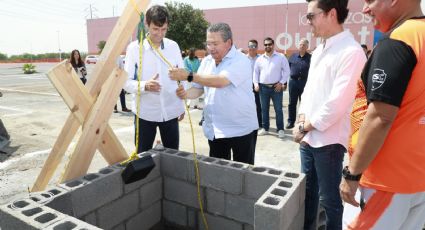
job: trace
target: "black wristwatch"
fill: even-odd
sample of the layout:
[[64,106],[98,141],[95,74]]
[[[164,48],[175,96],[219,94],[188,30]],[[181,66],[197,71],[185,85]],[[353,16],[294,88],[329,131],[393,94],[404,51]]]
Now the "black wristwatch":
[[299,131],[302,135],[303,134],[307,132],[304,130],[304,122],[300,122],[298,126]]
[[193,80],[193,72],[189,72],[189,74],[187,78],[188,83],[189,82],[192,82]]
[[342,171],[342,175],[344,179],[354,181],[359,181],[362,175],[361,173],[357,175],[355,175],[351,174],[348,168],[348,166],[345,166]]

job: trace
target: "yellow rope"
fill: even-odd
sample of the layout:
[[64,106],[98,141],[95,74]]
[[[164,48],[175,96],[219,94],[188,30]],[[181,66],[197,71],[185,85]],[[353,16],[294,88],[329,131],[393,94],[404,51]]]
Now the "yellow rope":
[[[191,131],[192,139],[193,154],[195,169],[195,174],[197,186],[197,196],[203,222],[206,229],[207,230],[209,229],[207,221],[204,212],[203,205],[201,197],[200,184],[200,179],[198,162],[195,143],[195,139],[193,125],[190,112],[189,110],[189,106],[186,99],[184,99],[184,105],[187,112]],[[138,117],[140,104],[140,78],[142,71],[143,42],[142,33],[140,33],[139,52],[139,56],[138,81],[137,109],[136,114],[137,112],[136,127],[136,150],[132,154],[129,159],[121,164],[127,163],[132,160],[138,159],[137,151],[139,144],[139,121]],[[150,45],[171,70],[173,68],[172,64],[168,61],[153,43],[148,35],[146,38]],[[134,8],[138,14],[141,15],[140,11],[137,9],[137,5],[135,4],[134,0],[131,0]],[[181,85],[180,81],[176,81],[179,87]]]

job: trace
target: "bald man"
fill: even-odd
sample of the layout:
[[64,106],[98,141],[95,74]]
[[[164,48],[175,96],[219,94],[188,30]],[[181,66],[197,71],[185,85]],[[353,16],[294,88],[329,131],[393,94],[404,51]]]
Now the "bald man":
[[[347,229],[422,229],[425,222],[425,168],[423,164],[425,160],[425,147],[423,143],[425,139],[425,64],[424,60],[425,56],[425,19],[421,10],[420,0],[365,0],[363,12],[373,18],[374,27],[385,34],[384,38],[378,42],[365,66],[358,87],[355,103],[352,114],[352,133],[350,147],[351,158],[349,164],[343,170],[343,178],[340,188],[341,196],[344,201],[355,206],[361,206],[363,210]],[[358,187],[362,195],[360,201],[353,198]]]

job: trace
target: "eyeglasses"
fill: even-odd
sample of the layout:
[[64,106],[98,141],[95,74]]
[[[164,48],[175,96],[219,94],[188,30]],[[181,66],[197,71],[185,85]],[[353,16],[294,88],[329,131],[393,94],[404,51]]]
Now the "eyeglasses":
[[272,46],[273,46],[273,43],[265,43],[264,45],[265,47]]
[[319,11],[321,12],[314,13],[310,13],[306,14],[306,18],[311,21],[313,20],[315,16],[320,14],[325,12],[323,11]]
[[258,47],[255,45],[249,45],[248,48],[252,49],[256,49]]

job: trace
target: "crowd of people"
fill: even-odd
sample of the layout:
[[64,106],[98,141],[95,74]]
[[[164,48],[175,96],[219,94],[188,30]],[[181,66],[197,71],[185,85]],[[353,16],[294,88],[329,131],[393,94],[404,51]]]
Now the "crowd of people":
[[[158,5],[151,6],[146,13],[148,36],[143,42],[137,40],[129,44],[124,69],[129,74],[124,89],[133,95],[133,111],[135,115],[135,130],[139,130],[139,153],[152,148],[158,127],[163,145],[168,148],[179,149],[179,122],[185,115],[183,99],[195,99],[204,94],[203,122],[202,127],[210,148],[209,156],[254,164],[257,136],[270,133],[269,110],[271,99],[276,115],[276,132],[279,138],[285,138],[285,129],[293,129],[293,138],[299,145],[302,173],[306,174],[305,216],[304,229],[314,229],[319,204],[326,210],[326,229],[422,229],[425,219],[425,169],[420,163],[425,161],[425,147],[422,143],[425,137],[425,61],[425,19],[420,7],[421,0],[365,0],[363,12],[371,17],[375,28],[386,34],[371,52],[357,42],[349,31],[343,29],[348,13],[348,0],[307,0],[308,5],[306,17],[315,37],[322,39],[322,43],[309,53],[309,41],[304,38],[300,40],[297,51],[288,58],[284,55],[275,51],[273,38],[263,38],[264,54],[258,54],[258,41],[254,39],[247,42],[248,53],[244,54],[235,47],[231,27],[225,23],[214,23],[208,27],[206,37],[207,56],[201,62],[196,58],[194,49],[190,49],[188,56],[183,59],[179,44],[165,37],[171,19],[166,8]],[[282,104],[283,92],[289,87],[289,100],[287,124],[285,128]],[[72,54],[72,64],[85,84],[78,50]],[[348,205],[361,208],[346,215],[343,208]],[[343,167],[344,156],[348,150],[350,158],[348,165]],[[136,98],[139,78],[141,85],[140,98]],[[343,227],[343,214],[348,220],[347,225]],[[360,199],[354,197],[356,192],[361,194]],[[139,57],[140,49],[143,49],[143,57]]]

